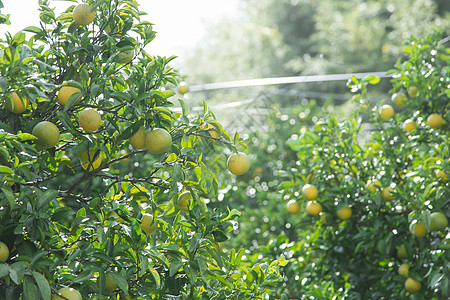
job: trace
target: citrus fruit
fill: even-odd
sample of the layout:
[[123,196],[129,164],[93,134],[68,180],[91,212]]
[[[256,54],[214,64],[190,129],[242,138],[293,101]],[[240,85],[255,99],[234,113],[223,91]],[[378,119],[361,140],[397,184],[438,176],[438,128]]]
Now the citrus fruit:
[[9,255],[9,249],[6,244],[0,241],[0,261],[4,262],[8,259]]
[[292,213],[293,214],[298,214],[301,210],[299,203],[295,200],[293,199],[289,201],[288,200],[287,207],[288,212]]
[[408,89],[408,93],[409,97],[413,98],[418,95],[418,88],[416,86],[412,86]]
[[425,225],[420,221],[415,220],[410,224],[409,228],[410,232],[416,237],[423,237],[426,233],[427,231]]
[[[60,104],[65,105],[70,96],[76,93],[81,93],[81,90],[78,88],[66,85],[61,87],[58,92],[57,99]],[[75,102],[75,103],[80,101],[82,97],[82,95],[80,95]]]
[[369,180],[366,185],[366,189],[371,192],[375,192],[382,188],[381,187],[381,182],[378,180]]
[[88,149],[82,146],[78,148],[76,152],[79,159],[83,168],[83,169],[87,170],[89,168],[88,172],[98,168],[99,168],[101,164],[103,159],[103,155],[101,151],[96,155],[97,150],[93,148]]
[[51,122],[47,121],[42,121],[35,125],[32,131],[32,135],[34,135],[37,139],[34,140],[37,147],[42,149],[46,149],[51,148],[57,145],[59,141],[60,135],[59,131],[57,126]]
[[430,127],[436,129],[440,128],[443,124],[443,117],[438,114],[432,114],[427,118],[427,122],[429,126]]
[[172,144],[172,138],[169,132],[164,129],[159,128],[155,128],[147,133],[145,142],[147,148],[150,153],[155,154],[161,154],[165,152],[169,149]]
[[400,92],[398,93],[394,93],[391,98],[394,104],[399,106],[403,106],[406,102],[407,97],[406,96],[404,93]]
[[307,200],[315,200],[318,196],[318,190],[314,185],[310,184],[307,184],[302,187],[302,193]]
[[77,290],[70,287],[66,287],[62,288],[57,291],[61,296],[54,294],[51,299],[54,300],[82,300],[82,296],[81,295]]
[[429,227],[431,231],[444,231],[448,224],[448,220],[446,216],[441,212],[434,212],[430,214],[430,222]]
[[386,104],[382,106],[381,105],[380,112],[380,117],[385,120],[391,119],[394,115],[394,110],[392,106]]
[[306,206],[306,209],[307,213],[313,216],[315,216],[319,215],[322,210],[322,208],[321,204],[315,201],[309,201]]
[[235,175],[242,175],[246,173],[250,168],[250,159],[245,153],[241,152],[240,152],[230,155],[227,161],[227,167],[230,172]]
[[143,216],[141,220],[141,224],[140,227],[147,235],[151,235],[152,234],[156,231],[157,227],[156,221],[155,223],[153,215],[149,214],[143,214]]
[[[104,292],[109,293],[110,293],[117,289],[118,286],[117,285],[113,279],[109,274],[106,274],[106,281],[105,283]],[[99,287],[99,280],[97,280],[97,283]]]
[[421,288],[421,284],[420,282],[415,280],[410,277],[406,279],[405,284],[405,288],[407,292],[413,293],[418,292]]
[[416,127],[416,123],[413,120],[409,119],[407,120],[405,120],[403,124],[403,130],[409,133],[413,132],[414,131]]
[[189,92],[189,88],[187,84],[184,82],[180,82],[179,86],[178,87],[178,92],[182,95],[183,95]]
[[387,201],[390,201],[395,199],[395,194],[394,196],[395,191],[393,187],[389,186],[382,189],[381,194],[382,198]]
[[96,110],[88,108],[81,111],[78,117],[78,121],[80,126],[87,132],[92,132],[97,130],[100,126],[102,121],[101,116]]
[[346,206],[344,207],[343,207],[337,211],[336,212],[337,216],[342,220],[347,220],[351,217],[352,213],[352,209],[350,207]]
[[396,247],[397,249],[397,256],[402,259],[404,259],[408,257],[407,251],[405,245],[403,244],[401,245]]
[[115,58],[115,61],[120,64],[125,64],[129,63],[134,57],[135,53],[134,49],[129,51],[120,52]]
[[181,193],[179,197],[178,198],[177,203],[180,209],[187,213],[189,212],[189,201],[193,199],[193,198],[190,192],[188,191],[184,191],[186,192]]
[[405,263],[401,264],[398,270],[398,274],[406,278],[410,277],[409,276],[409,269],[410,267],[408,263]]
[[72,16],[75,23],[81,26],[85,26],[88,25],[93,22],[93,21],[95,17],[95,13],[92,9],[92,6],[87,4],[79,4],[74,8]]
[[146,147],[146,140],[147,132],[144,128],[140,127],[138,131],[132,136],[129,139],[130,144],[135,148],[138,149],[145,149]]
[[8,99],[5,104],[8,110],[16,114],[20,114],[26,111],[29,101],[26,97],[21,98],[16,92],[14,92],[10,94],[11,101]]

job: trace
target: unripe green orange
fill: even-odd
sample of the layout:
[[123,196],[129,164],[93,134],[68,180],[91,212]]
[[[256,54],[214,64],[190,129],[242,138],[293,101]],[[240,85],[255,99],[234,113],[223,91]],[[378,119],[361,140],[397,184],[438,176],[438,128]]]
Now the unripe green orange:
[[145,141],[148,151],[153,154],[160,154],[165,153],[169,149],[172,144],[172,138],[169,132],[164,129],[160,128],[155,128],[147,133],[146,137],[146,141]]
[[33,129],[31,134],[38,138],[34,142],[38,148],[45,149],[51,148],[57,145],[59,141],[60,135],[58,128],[56,125],[48,121],[39,122]]
[[250,168],[250,159],[246,154],[242,152],[237,152],[239,153],[235,153],[230,156],[229,157],[227,161],[227,167],[230,172],[235,175],[242,175],[246,173]]

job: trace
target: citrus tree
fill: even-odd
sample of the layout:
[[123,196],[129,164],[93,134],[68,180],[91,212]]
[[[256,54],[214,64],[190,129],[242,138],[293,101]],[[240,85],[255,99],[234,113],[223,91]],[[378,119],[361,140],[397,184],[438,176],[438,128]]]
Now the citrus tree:
[[2,196],[0,202],[0,298],[5,299],[227,299],[254,299],[262,297],[282,279],[278,267],[284,260],[248,265],[242,259],[244,249],[222,252],[220,243],[226,240],[240,214],[236,209],[210,209],[207,204],[218,192],[218,183],[209,163],[204,160],[202,153],[205,148],[222,149],[224,145],[231,154],[228,161],[221,151],[223,166],[236,175],[246,173],[251,164],[238,133],[232,139],[205,104],[203,113],[197,116],[190,114],[188,106],[179,98],[180,113],[173,109],[176,93],[169,89],[177,85],[178,75],[168,64],[175,58],[152,56],[146,50],[155,36],[151,23],[141,20],[142,13],[135,0],[123,0],[74,2],[58,17],[47,0],[40,0],[40,27],[31,26],[0,41],[0,85],[4,108],[0,110],[0,167]]

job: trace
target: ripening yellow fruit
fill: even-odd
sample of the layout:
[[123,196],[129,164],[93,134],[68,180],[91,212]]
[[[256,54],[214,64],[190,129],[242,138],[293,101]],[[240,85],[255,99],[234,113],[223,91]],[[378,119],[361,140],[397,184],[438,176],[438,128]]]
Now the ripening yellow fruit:
[[5,243],[0,241],[0,260],[1,262],[5,262],[8,259],[9,255],[9,249]]
[[103,158],[103,156],[102,152],[98,152],[100,153],[96,156],[95,157],[97,150],[92,148],[88,150],[83,148],[84,147],[79,147],[76,152],[79,159],[83,168],[83,169],[87,170],[89,168],[88,172],[98,168],[99,168],[102,162]]
[[186,192],[181,193],[179,197],[178,198],[177,203],[180,209],[184,211],[185,213],[189,213],[189,200],[190,202],[193,198],[190,192],[188,191],[184,191]]
[[75,23],[81,26],[85,26],[88,25],[93,22],[95,17],[95,13],[92,9],[92,6],[87,4],[79,4],[74,8],[73,13],[73,19]]
[[178,92],[182,95],[183,95],[189,92],[189,88],[187,84],[184,82],[180,82],[179,86],[178,87]]
[[421,288],[421,284],[420,282],[415,280],[410,277],[406,279],[405,283],[405,287],[406,291],[411,292],[409,293],[414,293],[418,292]]
[[369,180],[366,185],[366,190],[370,191],[371,192],[377,192],[382,186],[380,181],[378,180]]
[[318,196],[318,189],[313,185],[311,184],[307,184],[302,187],[302,193],[304,197],[308,200],[315,200]]
[[[59,89],[57,97],[58,102],[62,105],[65,105],[70,96],[76,93],[81,93],[81,90],[78,88],[65,85],[67,86],[63,86]],[[82,95],[80,95],[75,102],[75,103],[80,101],[82,97]]]
[[410,265],[408,263],[405,263],[401,264],[398,270],[398,274],[406,278],[410,277],[409,276],[409,271]]
[[404,244],[401,245],[395,248],[397,248],[397,256],[402,259],[406,259],[408,256],[406,248]]
[[301,208],[299,204],[296,200],[293,199],[289,201],[288,200],[287,207],[288,212],[292,213],[293,214],[298,214],[301,210]]
[[425,225],[420,221],[415,220],[410,224],[409,228],[410,232],[416,237],[424,237],[427,231]]
[[70,287],[65,287],[63,288],[62,288],[57,291],[61,296],[60,296],[54,293],[51,299],[54,300],[82,300],[82,296],[81,295],[77,290]]
[[387,201],[390,201],[395,199],[395,195],[392,193],[395,193],[395,189],[393,187],[389,186],[384,188],[383,187],[381,194],[382,198]]
[[165,153],[169,149],[172,144],[172,138],[169,132],[164,129],[159,128],[155,128],[147,133],[146,137],[146,141],[145,141],[148,151],[153,154],[160,154]]
[[337,211],[336,212],[337,216],[342,220],[347,220],[351,217],[352,213],[352,209],[350,207],[346,206],[344,207],[343,207]]
[[97,130],[100,126],[102,121],[101,116],[96,110],[88,108],[81,111],[78,117],[78,121],[80,126],[87,132],[92,132]]
[[131,137],[129,139],[130,144],[136,149],[145,149],[146,147],[146,137],[148,132],[143,128],[141,126],[138,131]]
[[132,61],[133,57],[134,59],[135,51],[133,50],[128,51],[121,52],[115,57],[115,61],[120,64],[126,64]]
[[409,119],[407,120],[405,120],[403,124],[403,130],[409,133],[413,132],[414,131],[416,127],[416,123],[413,120]]
[[313,216],[315,216],[319,215],[322,210],[322,208],[321,204],[315,201],[309,201],[306,206],[306,209],[307,213]]
[[34,140],[37,147],[41,149],[46,149],[51,148],[57,145],[59,141],[60,135],[58,128],[56,125],[48,121],[39,122],[33,129],[31,134],[38,138]]
[[406,96],[404,93],[400,92],[398,93],[394,93],[391,98],[394,104],[399,106],[403,106],[406,102],[407,97]]
[[149,214],[143,214],[143,216],[141,220],[141,223],[140,227],[147,235],[151,235],[152,234],[156,231],[157,227],[157,223],[153,221],[155,220],[154,219],[153,215]]
[[7,100],[5,104],[8,110],[16,114],[20,114],[26,111],[27,107],[28,107],[29,101],[26,97],[21,98],[16,92],[14,92],[10,94],[11,101]]
[[394,110],[392,106],[386,104],[386,105],[381,106],[379,115],[380,115],[381,118],[385,120],[391,119],[394,115]]
[[418,88],[415,86],[411,86],[408,91],[408,93],[409,97],[413,98],[418,95]]
[[[117,285],[113,279],[109,274],[106,274],[106,280],[104,290],[104,292],[109,293],[110,293],[117,289],[118,287]],[[97,282],[99,286],[99,281],[97,281]]]
[[439,178],[448,178],[448,177],[447,173],[442,170],[438,169],[436,170],[435,171],[435,176]]
[[443,119],[441,115],[437,114],[432,114],[427,118],[427,122],[429,126],[430,127],[435,129],[439,129],[443,124]]
[[246,154],[242,152],[238,152],[231,155],[229,157],[227,161],[227,167],[230,172],[235,175],[242,175],[246,173],[250,168],[250,159]]

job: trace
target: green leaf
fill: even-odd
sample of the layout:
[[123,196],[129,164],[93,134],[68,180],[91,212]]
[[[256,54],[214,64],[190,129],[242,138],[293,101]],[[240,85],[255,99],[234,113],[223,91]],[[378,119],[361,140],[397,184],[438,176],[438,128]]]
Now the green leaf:
[[12,169],[6,166],[0,166],[0,174],[12,174],[14,173]]
[[155,281],[156,287],[157,288],[159,288],[161,284],[161,279],[159,274],[153,267],[149,267],[149,270]]
[[29,276],[25,276],[23,280],[23,284],[24,298],[25,300],[38,299],[39,297],[38,298],[36,287],[33,282]]
[[9,203],[11,210],[14,207],[15,203],[15,196],[13,192],[12,192],[10,188],[1,188],[2,191],[6,198]]
[[127,281],[121,274],[113,272],[108,273],[108,275],[112,278],[119,288],[120,289],[126,294],[128,294],[128,283]]
[[25,31],[35,33],[40,33],[41,31],[41,29],[35,26],[28,26],[30,27],[26,27],[26,28],[22,30]]
[[40,210],[49,203],[53,200],[55,200],[58,194],[58,191],[54,190],[47,190],[42,196],[38,198],[38,205],[39,203],[38,211]]
[[33,271],[32,274],[36,282],[39,289],[41,295],[44,300],[50,300],[51,298],[51,289],[49,284],[45,276],[40,273]]
[[27,133],[21,133],[16,135],[22,140],[20,141],[24,141],[33,140],[37,138],[31,134]]

